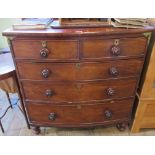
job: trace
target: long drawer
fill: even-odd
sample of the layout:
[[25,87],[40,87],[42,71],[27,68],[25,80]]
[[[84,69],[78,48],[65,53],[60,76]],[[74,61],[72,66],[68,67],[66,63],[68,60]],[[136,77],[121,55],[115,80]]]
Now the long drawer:
[[16,39],[12,41],[15,57],[15,58],[26,59],[40,59],[44,60],[48,59],[53,60],[74,60],[78,58],[78,41],[76,40],[48,40],[44,39],[40,40],[36,39],[23,39],[17,40],[19,39]]
[[139,37],[137,38],[133,38],[109,39],[92,39],[84,40],[82,43],[82,50],[83,58],[86,59],[98,59],[116,57],[125,57],[138,56],[142,56],[144,55],[146,51],[146,47],[147,39],[144,37]]
[[77,80],[75,81],[86,80],[104,79],[111,78],[118,78],[122,77],[135,76],[139,75],[141,71],[141,67],[143,63],[143,59],[130,59],[128,60],[109,61],[107,62],[95,62],[75,63],[44,63],[24,62],[17,62],[18,72],[19,70],[19,75],[21,79],[42,80],[65,81],[72,81]]
[[43,104],[39,104],[34,102],[30,102],[26,104],[28,112],[30,122],[45,124],[54,125],[64,125],[66,126],[80,124],[87,124],[92,123],[90,124],[97,123],[103,123],[116,120],[123,119],[129,119],[130,117],[132,106],[133,99],[116,101],[113,103],[103,103],[84,105],[59,105]]
[[81,101],[100,100],[111,99],[116,98],[120,98],[134,96],[137,80],[136,78],[131,78],[129,79],[105,80],[101,82],[71,82],[66,83],[62,82],[49,82],[45,81],[41,82],[31,81],[23,81],[22,84],[24,91],[25,95],[25,99],[30,100],[37,100],[55,102],[77,102]]

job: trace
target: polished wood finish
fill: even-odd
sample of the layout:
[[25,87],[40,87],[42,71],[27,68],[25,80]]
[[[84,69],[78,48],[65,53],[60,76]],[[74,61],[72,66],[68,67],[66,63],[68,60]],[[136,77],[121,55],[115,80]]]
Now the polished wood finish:
[[[119,80],[121,79],[113,80],[108,80],[96,82],[70,83],[59,82],[59,83],[53,82],[55,83],[44,82],[46,81],[40,82],[34,82],[36,81],[28,82],[22,82],[22,85],[25,92],[25,99],[28,100],[32,100],[49,101],[58,103],[61,102],[78,102],[95,100],[95,101],[108,99],[119,98],[132,97],[133,95],[134,97],[137,80],[136,78],[131,78],[129,79],[123,80],[125,79]],[[112,89],[114,90],[114,94],[110,95],[108,91],[110,87]],[[48,95],[46,94],[48,90],[52,90],[50,91],[54,93],[52,95]]]
[[[109,61],[105,62],[93,62],[73,63],[51,63],[43,63],[19,61],[17,63],[20,78],[24,80],[24,79],[33,80],[38,80],[65,81],[71,81],[92,80],[99,79],[118,78],[136,76],[140,75],[141,69],[143,63],[143,59],[130,59],[132,60],[128,60],[128,64],[124,65],[126,62],[126,60]],[[116,73],[117,72],[115,76],[114,69]],[[71,73],[69,77],[68,73]]]
[[[131,133],[127,125],[127,129],[125,131],[121,132],[115,128],[115,125],[111,125],[113,126],[106,127],[100,126],[87,128],[57,128],[53,127],[51,128],[43,127],[39,128],[41,129],[40,135],[43,136],[135,136],[133,135],[140,136],[154,136],[155,134],[155,130],[153,129],[145,129],[140,132],[135,134]],[[24,117],[20,110],[17,108],[14,109],[16,110],[10,110],[6,118],[7,118],[3,123],[4,129],[5,127],[5,131],[4,135],[0,130],[0,136],[34,136],[35,134],[36,133],[31,130],[27,129],[26,123],[24,119]],[[0,90],[0,99],[1,97],[0,104],[3,105],[1,108],[5,108],[8,104],[8,102],[5,102],[5,94],[4,92]],[[17,96],[11,94],[11,97],[16,98]],[[4,103],[6,104],[1,104]]]
[[[96,124],[104,124],[104,122],[115,121],[129,119],[129,118],[131,111],[132,103],[133,99],[129,99],[131,100],[126,100],[116,101],[113,103],[103,103],[93,104],[89,103],[89,105],[80,105],[82,104],[74,105],[59,105],[43,104],[39,104],[34,102],[30,103],[27,104],[28,113],[30,121],[30,122],[45,125],[43,126],[50,125],[58,126],[62,125],[68,127],[66,126],[71,126],[73,127],[79,125]],[[106,116],[106,110],[110,111],[112,116],[110,118]],[[55,119],[50,119],[50,114],[52,113],[56,114],[55,115]]]
[[[22,40],[16,39],[12,41],[15,57],[17,59],[49,59],[53,60],[58,59],[63,60],[70,59],[72,60],[77,59],[78,54],[77,49],[78,51],[78,45],[76,40],[46,40],[44,41],[44,39],[40,40],[35,39],[31,40],[30,39],[26,40],[27,39]],[[44,51],[46,53],[48,54],[42,57],[43,53],[42,54],[40,53]],[[43,40],[47,45],[42,45]]]
[[155,28],[151,27],[146,27],[142,29],[130,29],[122,28],[106,27],[102,27],[100,28],[87,28],[69,29],[51,29],[51,28],[44,30],[14,30],[11,28],[4,31],[3,30],[3,35],[9,37],[14,37],[12,36],[21,37],[62,37],[79,37],[83,36],[82,37],[101,36],[103,37],[104,36],[108,37],[112,35],[122,35],[120,36],[127,35],[141,35],[142,33],[151,32]]
[[131,131],[134,133],[139,132],[141,128],[155,128],[155,68],[154,70],[155,64],[155,42],[154,44],[155,38],[155,33],[154,31],[152,38],[151,43],[152,41],[152,46],[150,46],[150,51],[149,49],[150,55],[147,61],[148,61],[146,67],[144,71],[145,71],[143,75],[144,76],[144,80],[142,82],[142,86],[139,92],[141,93],[138,96],[138,105]]
[[123,129],[124,125],[120,123],[130,123],[133,104],[146,53],[147,47],[147,38],[143,33],[152,31],[151,27],[140,29],[123,29],[108,27],[106,28],[57,29],[50,29],[37,31],[16,31],[8,30],[2,33],[11,39],[12,51],[16,65],[25,108],[26,110],[30,125],[38,128],[42,126],[73,127],[93,127],[97,125],[116,125]]
[[82,51],[84,59],[94,59],[94,58],[98,59],[102,59],[112,57],[124,57],[135,56],[139,56],[144,55],[145,51],[146,53],[145,46],[146,48],[147,39],[144,37],[140,37],[138,38],[125,38],[117,39],[118,41],[117,45],[115,45],[115,39],[96,39],[86,40],[82,42]]

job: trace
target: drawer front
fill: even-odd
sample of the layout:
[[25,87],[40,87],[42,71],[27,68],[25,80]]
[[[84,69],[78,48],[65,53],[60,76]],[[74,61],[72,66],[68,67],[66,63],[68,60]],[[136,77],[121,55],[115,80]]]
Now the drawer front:
[[147,39],[143,37],[139,37],[141,38],[133,38],[115,39],[111,39],[107,40],[105,39],[84,40],[82,44],[83,58],[86,59],[100,59],[104,58],[123,57],[138,56],[142,56],[145,54],[146,48]]
[[45,82],[23,82],[23,86],[25,94],[25,99],[32,100],[38,100],[56,102],[77,102],[81,101],[100,100],[116,98],[127,97],[134,96],[136,84],[136,78],[131,78],[133,79],[113,80],[106,80],[102,82],[73,83],[65,82],[67,83]]
[[27,103],[27,108],[30,121],[31,122],[47,124],[60,125],[58,124],[70,125],[86,123],[101,123],[110,121],[114,120],[125,119],[129,119],[130,117],[131,110],[132,108],[133,100],[128,100],[117,101],[114,103],[106,103],[102,104],[102,103],[97,104],[81,105],[55,105],[45,104]]
[[140,74],[141,69],[143,62],[142,60],[136,60],[132,59],[134,60],[125,60],[113,61],[97,63],[96,62],[92,63],[41,63],[21,62],[17,62],[19,73],[21,79],[44,80],[62,81],[81,80],[92,80],[99,79],[116,78],[132,76],[136,76]]
[[49,59],[54,60],[60,60],[77,59],[78,57],[78,44],[76,40],[38,40],[12,40],[15,57],[15,58],[32,59],[41,59],[45,60]]

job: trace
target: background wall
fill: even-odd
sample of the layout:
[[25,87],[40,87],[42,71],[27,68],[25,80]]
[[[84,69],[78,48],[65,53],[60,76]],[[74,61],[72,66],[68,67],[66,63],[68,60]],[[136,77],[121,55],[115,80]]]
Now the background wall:
[[8,46],[7,42],[6,37],[2,36],[2,31],[4,31],[6,29],[11,27],[12,25],[13,24],[21,22],[21,19],[19,18],[0,18],[0,49],[3,48],[8,47]]

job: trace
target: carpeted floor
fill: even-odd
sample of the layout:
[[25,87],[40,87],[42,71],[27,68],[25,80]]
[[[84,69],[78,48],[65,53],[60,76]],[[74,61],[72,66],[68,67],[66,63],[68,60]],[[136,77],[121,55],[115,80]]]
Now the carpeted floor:
[[[142,129],[140,133],[134,134],[130,133],[129,129],[123,132],[118,131],[115,127],[101,127],[90,129],[73,129],[57,128],[51,127],[53,128],[41,128],[41,134],[39,135],[54,136],[121,136],[138,135],[151,136],[155,136],[155,129]],[[4,134],[3,134],[0,129],[0,136],[31,136],[35,135],[33,131],[34,130],[31,130],[27,129],[26,123],[23,115],[17,106],[14,106],[14,108],[9,110],[5,117],[2,120],[5,132]],[[6,96],[4,92],[0,90],[0,116],[2,112],[8,105],[8,102]],[[17,99],[17,95],[15,94],[11,94],[11,98],[12,102],[15,102]]]

